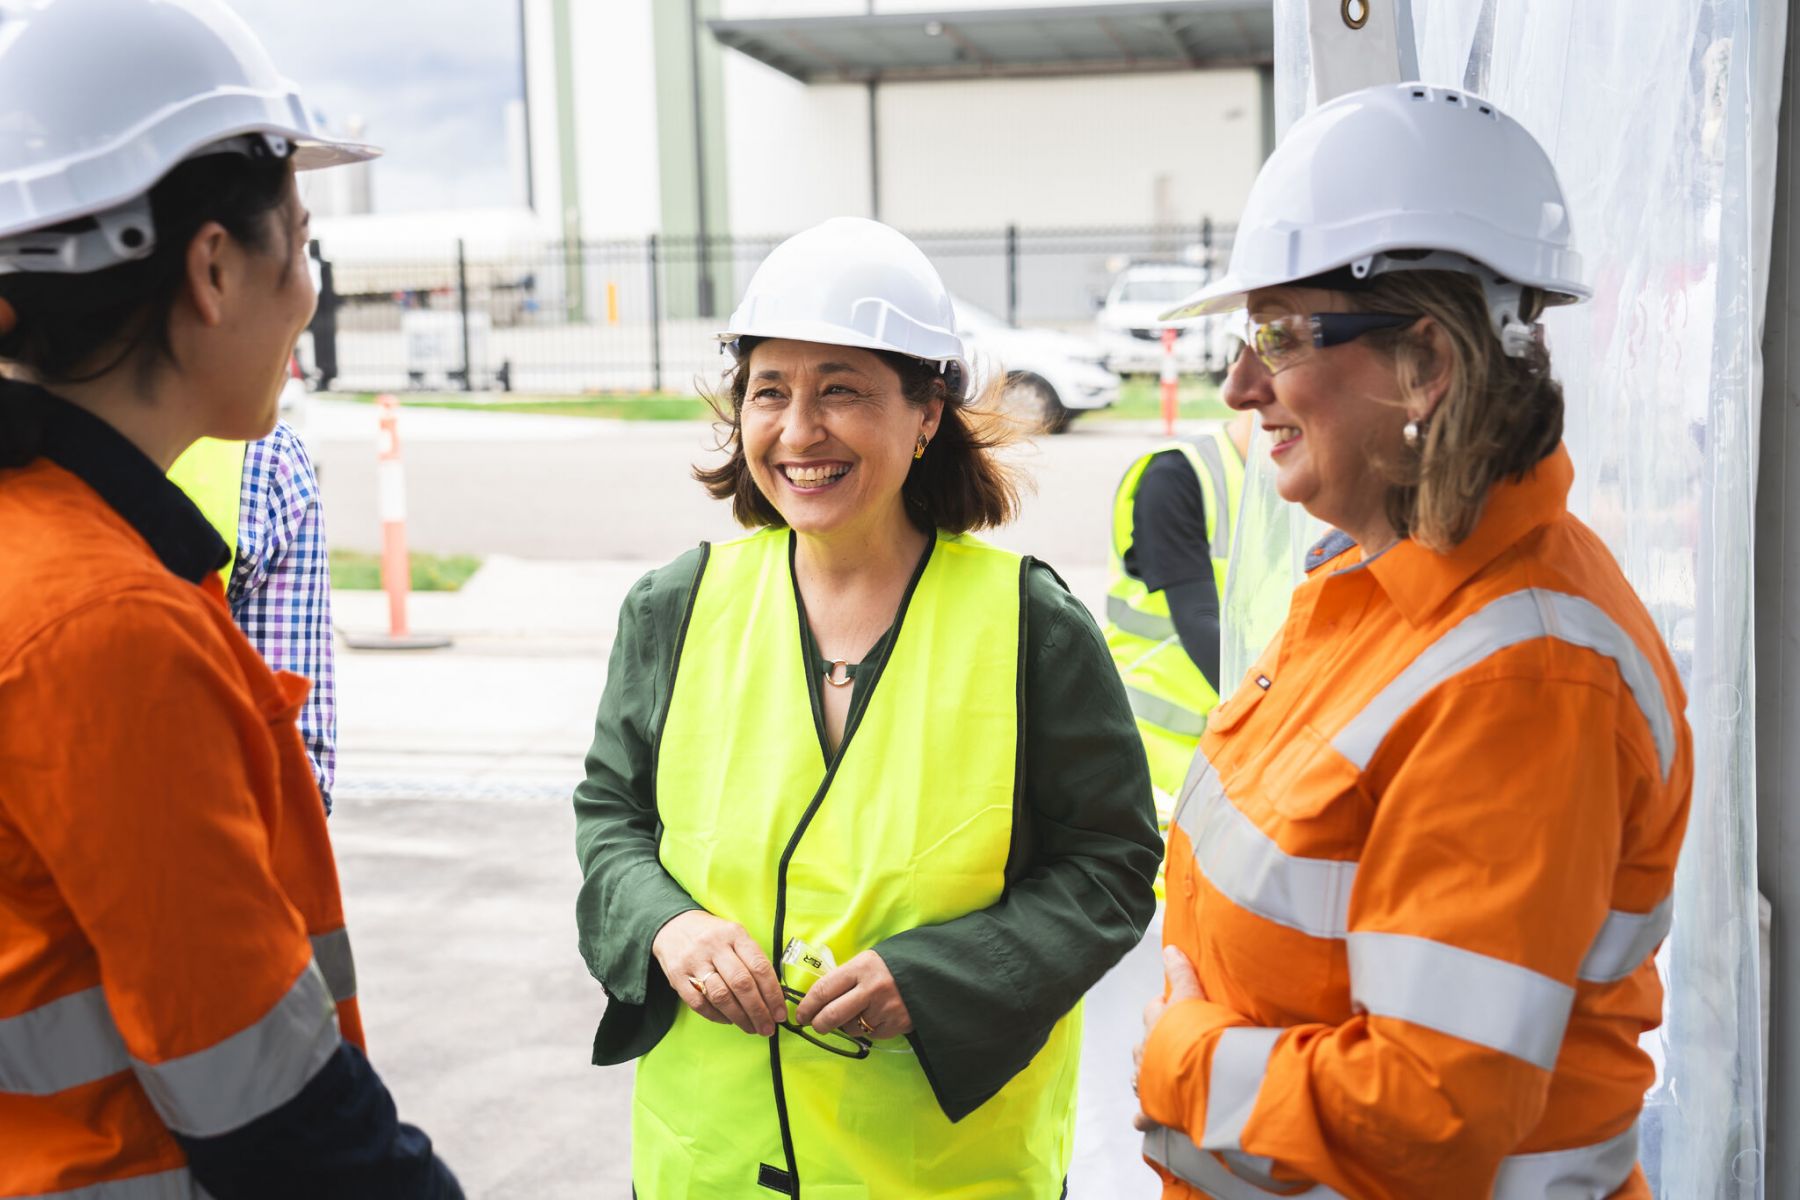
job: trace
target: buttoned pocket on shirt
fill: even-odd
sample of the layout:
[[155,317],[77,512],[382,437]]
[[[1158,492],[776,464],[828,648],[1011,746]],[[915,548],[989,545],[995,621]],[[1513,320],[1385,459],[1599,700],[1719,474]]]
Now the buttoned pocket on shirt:
[[1263,777],[1270,806],[1286,820],[1313,823],[1317,832],[1332,841],[1352,840],[1359,845],[1373,813],[1373,802],[1361,784],[1361,772],[1312,727],[1304,725],[1292,735]]

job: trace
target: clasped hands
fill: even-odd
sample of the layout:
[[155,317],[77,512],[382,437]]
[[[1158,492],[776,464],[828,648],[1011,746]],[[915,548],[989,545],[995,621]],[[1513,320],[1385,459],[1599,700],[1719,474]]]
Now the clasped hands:
[[[778,974],[767,956],[742,926],[696,908],[668,920],[653,940],[652,953],[677,995],[697,1014],[716,1023],[733,1025],[745,1032],[769,1038],[786,1018],[786,1000]],[[838,1031],[872,1040],[902,1036],[912,1031],[912,1021],[891,973],[877,952],[868,949],[821,977],[798,1004],[794,1022],[823,1035]]]
[[[1158,1021],[1171,1006],[1185,1000],[1207,998],[1190,961],[1178,947],[1166,946],[1163,953],[1167,986],[1165,994],[1150,1001],[1143,1011],[1144,1039],[1133,1050],[1133,1089],[1136,1094],[1146,1045]],[[1159,1124],[1142,1111],[1142,1101],[1140,1096],[1140,1111],[1133,1119],[1134,1128],[1144,1133],[1156,1128]]]

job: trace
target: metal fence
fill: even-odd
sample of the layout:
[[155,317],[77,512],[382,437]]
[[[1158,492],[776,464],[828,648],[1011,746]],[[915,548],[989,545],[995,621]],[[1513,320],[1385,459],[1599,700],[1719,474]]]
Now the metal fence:
[[[324,386],[340,390],[496,390],[537,393],[689,390],[697,379],[714,380],[723,365],[714,334],[757,266],[783,236],[698,238],[650,236],[642,239],[551,243],[505,257],[473,257],[457,242],[440,255],[323,262],[320,309],[311,329],[309,364]],[[1092,329],[1097,309],[1118,272],[1135,261],[1181,262],[1213,272],[1222,268],[1230,249],[1231,227],[1204,220],[1192,224],[1137,227],[947,231],[911,235],[934,262],[961,306],[976,308],[1015,325]]]

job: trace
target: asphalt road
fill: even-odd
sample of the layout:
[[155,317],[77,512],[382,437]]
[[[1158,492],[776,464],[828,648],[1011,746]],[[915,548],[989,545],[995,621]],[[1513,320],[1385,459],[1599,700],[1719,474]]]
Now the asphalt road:
[[[710,499],[690,475],[693,463],[717,461],[709,425],[681,422],[628,422],[417,409],[401,413],[410,546],[415,550],[556,559],[666,561],[700,540],[733,536],[735,528],[724,505]],[[1010,548],[1034,554],[1066,573],[1104,567],[1113,491],[1128,462],[1159,440],[1159,429],[1139,422],[1076,422],[1069,433],[1022,444],[1009,453],[1031,486],[1020,520],[991,537]],[[332,546],[371,551],[379,548],[374,408],[346,401],[314,400],[305,435],[320,470]]]

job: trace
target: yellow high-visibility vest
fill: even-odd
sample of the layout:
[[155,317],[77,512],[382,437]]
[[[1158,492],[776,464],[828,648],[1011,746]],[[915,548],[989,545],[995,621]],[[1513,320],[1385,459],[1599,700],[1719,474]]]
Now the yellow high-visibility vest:
[[202,438],[189,447],[169,469],[168,478],[182,489],[225,541],[232,555],[222,570],[222,582],[229,584],[236,553],[243,477],[247,442]]
[[[804,660],[788,530],[767,530],[708,549],[691,601],[654,766],[663,867],[706,910],[743,925],[775,962],[789,938],[829,950],[839,964],[905,930],[946,922],[991,906],[1001,898],[1018,799],[1020,649],[1025,560],[969,537],[939,534],[882,661],[869,663],[854,686],[874,689],[833,762],[813,702],[819,676]],[[782,1192],[819,1197],[1054,1198],[1063,1186],[1072,1144],[1080,1010],[1062,1019],[1031,1063],[977,1110],[953,1125],[942,1113],[912,1045],[904,1038],[877,1041],[865,1059],[841,1057],[783,1029],[770,1041],[703,1019],[683,1005],[667,1035],[638,1063],[631,1158],[636,1192],[647,1200],[755,1200]]]
[[1119,669],[1144,743],[1158,800],[1159,818],[1166,827],[1173,796],[1177,794],[1218,696],[1180,643],[1164,591],[1152,591],[1126,571],[1124,559],[1134,540],[1134,501],[1143,473],[1157,455],[1176,451],[1191,465],[1202,492],[1214,573],[1222,608],[1235,510],[1243,487],[1244,463],[1223,425],[1208,434],[1159,446],[1131,464],[1115,493],[1105,632],[1106,642]]

